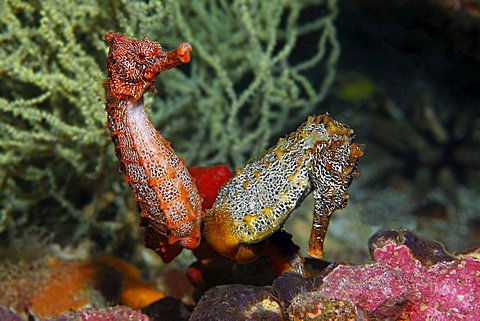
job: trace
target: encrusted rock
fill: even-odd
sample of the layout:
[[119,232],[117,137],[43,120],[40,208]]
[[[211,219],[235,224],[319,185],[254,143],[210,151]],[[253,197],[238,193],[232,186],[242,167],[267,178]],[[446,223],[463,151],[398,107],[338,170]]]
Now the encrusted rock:
[[362,311],[358,311],[354,304],[347,300],[336,299],[323,296],[321,292],[311,292],[297,295],[292,301],[288,309],[288,318],[292,321],[350,321],[365,320],[364,315]]
[[0,307],[0,320],[5,321],[22,321],[22,318],[18,315],[15,313],[4,308]]
[[438,242],[422,238],[407,230],[403,229],[389,229],[387,230],[382,230],[373,235],[369,240],[369,249],[372,256],[374,252],[377,248],[381,248],[388,244],[403,245],[408,247],[412,255],[424,265],[428,266],[440,262],[447,262],[455,260],[455,256],[447,252],[442,244]]
[[167,297],[165,298],[153,303],[146,307],[142,309],[143,313],[149,316],[151,321],[188,321],[191,313],[190,309],[179,299],[172,297]]
[[307,278],[294,273],[284,274],[275,280],[272,287],[259,287],[244,285],[220,286],[209,290],[203,295],[190,320],[284,320],[281,315],[289,320],[329,320],[333,321],[348,320],[448,320],[477,321],[480,311],[480,259],[467,254],[455,255],[448,253],[440,243],[423,239],[408,231],[395,229],[378,232],[370,239],[370,248],[374,262],[362,265],[332,264],[326,268],[315,278]]
[[[292,320],[359,320],[372,318],[383,320],[477,320],[480,313],[480,306],[475,302],[480,302],[480,260],[474,256],[449,254],[444,248],[442,244],[421,238],[406,230],[391,229],[379,232],[370,239],[370,248],[374,262],[369,264],[359,265],[333,264],[316,279],[311,280],[285,275],[275,281],[274,288],[286,307],[288,315]],[[295,296],[290,304],[280,293],[285,288]],[[278,287],[281,283],[290,285],[292,287]]]
[[306,278],[296,273],[285,273],[276,279],[273,283],[273,287],[276,297],[282,302],[283,306],[287,307],[291,304],[292,299],[302,292],[308,291],[312,291],[316,285],[312,279]]
[[[369,317],[380,318],[401,318],[409,320],[477,320],[480,313],[480,284],[480,260],[470,257],[465,257],[461,259],[453,259],[434,246],[430,243],[415,237],[414,246],[389,241],[377,243],[378,247],[373,250],[374,263],[359,266],[339,265],[329,274],[323,278],[323,283],[319,290],[325,296],[338,299],[351,301],[355,305],[366,312]],[[403,234],[413,236],[411,232]]]
[[204,294],[198,304],[191,316],[190,321],[201,321],[205,320],[216,321],[257,320],[266,320],[279,321],[283,320],[281,307],[281,303],[276,299],[271,290],[267,287],[261,287],[242,285],[229,285],[227,286],[219,286],[211,289]]
[[44,320],[47,321],[150,321],[150,319],[145,315],[139,312],[124,306],[115,306],[117,307],[101,308],[88,308],[80,311],[72,312],[67,313],[57,317]]

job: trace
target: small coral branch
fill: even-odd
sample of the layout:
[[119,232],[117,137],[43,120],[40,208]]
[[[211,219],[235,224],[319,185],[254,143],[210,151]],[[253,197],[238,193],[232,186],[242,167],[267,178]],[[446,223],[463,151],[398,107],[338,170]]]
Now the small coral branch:
[[[203,128],[189,145],[194,144],[200,158],[207,154],[212,162],[240,166],[251,156],[259,153],[268,146],[270,137],[283,133],[286,124],[293,125],[308,115],[324,97],[335,76],[335,64],[339,55],[339,45],[336,40],[333,22],[337,13],[336,1],[323,1],[299,2],[295,1],[251,2],[243,0],[237,0],[228,5],[210,5],[208,1],[198,1],[191,3],[173,2],[174,21],[181,34],[196,48],[197,60],[192,67],[192,75],[199,87],[186,89],[200,99],[204,94],[211,97],[206,101],[196,99],[190,103],[199,111],[196,128]],[[321,17],[301,23],[301,17],[309,7],[322,13]],[[305,59],[297,60],[297,55],[302,56],[299,47],[310,47],[313,53]],[[319,84],[305,75],[312,70],[321,78]],[[199,35],[198,28],[203,28],[212,36],[207,38]],[[218,115],[213,118],[204,112],[213,108]],[[213,138],[216,145],[209,145],[204,142]],[[191,149],[184,154],[190,158]],[[183,143],[179,148],[184,149]]]
[[[2,83],[0,91],[0,187],[3,192],[0,198],[0,232],[8,226],[10,234],[25,225],[52,223],[47,229],[54,229],[55,222],[61,222],[62,226],[81,221],[85,232],[91,222],[82,211],[91,201],[98,212],[103,206],[101,199],[112,186],[110,182],[98,181],[106,155],[108,137],[102,128],[101,89],[102,69],[95,58],[102,53],[102,47],[96,46],[101,42],[94,30],[100,26],[101,12],[94,3],[79,5],[74,2],[63,3],[53,0],[43,1],[2,1],[0,13],[0,76]],[[79,236],[82,232],[66,234]]]

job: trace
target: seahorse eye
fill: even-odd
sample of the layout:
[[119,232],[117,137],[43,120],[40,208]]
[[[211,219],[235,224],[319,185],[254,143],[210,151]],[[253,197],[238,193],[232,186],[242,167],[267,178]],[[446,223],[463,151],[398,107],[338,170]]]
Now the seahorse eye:
[[138,54],[138,58],[140,61],[144,61],[146,57],[144,53],[142,52]]

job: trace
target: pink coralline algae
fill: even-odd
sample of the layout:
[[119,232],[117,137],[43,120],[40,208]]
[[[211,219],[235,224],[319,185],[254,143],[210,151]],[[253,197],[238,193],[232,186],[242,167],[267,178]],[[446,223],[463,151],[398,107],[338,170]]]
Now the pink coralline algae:
[[[316,269],[310,260],[308,266],[314,269],[309,271],[316,277],[307,277],[294,273],[286,273],[275,279],[271,286],[233,285],[226,285],[214,287],[204,293],[193,312],[191,320],[214,320],[218,321],[241,320],[338,321],[364,321],[368,320],[383,321],[480,321],[480,260],[466,253],[459,255],[450,254],[440,243],[422,238],[407,230],[399,229],[390,229],[379,232],[370,238],[369,245],[374,262],[362,265],[332,264],[325,268]],[[245,311],[253,311],[257,314],[245,318]],[[480,253],[479,249],[469,253]]]
[[480,261],[471,257],[467,257],[457,260],[436,263],[431,265],[423,265],[406,245],[391,243],[375,249],[373,253],[374,263],[359,266],[339,265],[323,278],[323,284],[316,292],[326,297],[350,301],[358,308],[364,311],[370,318],[393,318],[403,320],[480,320]]

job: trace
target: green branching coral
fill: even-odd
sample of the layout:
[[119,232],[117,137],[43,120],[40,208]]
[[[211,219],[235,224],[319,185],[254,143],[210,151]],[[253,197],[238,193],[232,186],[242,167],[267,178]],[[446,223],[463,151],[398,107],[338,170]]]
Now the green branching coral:
[[146,34],[169,50],[175,47],[179,41],[188,41],[193,45],[192,62],[181,70],[173,70],[161,77],[158,86],[159,94],[150,97],[147,105],[152,106],[152,115],[161,131],[188,162],[202,165],[221,162],[240,166],[248,157],[261,151],[275,138],[300,122],[324,97],[334,77],[339,48],[335,34],[334,21],[337,11],[335,0],[276,1],[242,0],[203,0],[129,1],[89,0],[65,1],[53,0],[5,0],[0,3],[0,117],[0,230],[11,230],[26,225],[42,224],[53,230],[65,230],[70,240],[97,232],[110,238],[132,210],[129,206],[129,192],[116,170],[117,165],[104,123],[105,119],[102,82],[104,75],[106,47],[101,38],[108,29],[122,32],[131,37],[140,37]]
[[[7,219],[18,224],[35,224],[37,220],[62,222],[73,216],[82,222],[82,210],[85,201],[82,189],[87,190],[94,180],[99,180],[100,169],[104,162],[108,137],[103,129],[102,92],[101,83],[104,73],[95,58],[102,56],[104,48],[98,33],[92,34],[91,29],[102,17],[93,3],[76,4],[72,2],[54,1],[2,1],[0,11],[0,75],[3,81],[0,90],[0,158],[1,218],[3,228]],[[111,183],[104,182],[103,188],[111,188]],[[38,216],[34,220],[26,213]]]
[[[163,101],[170,108],[158,108],[160,120],[170,118],[182,120],[184,124],[175,124],[172,134],[165,128],[172,138],[181,135],[184,139],[175,140],[176,146],[190,159],[200,162],[226,162],[239,166],[249,157],[264,150],[271,138],[285,132],[290,120],[296,125],[302,119],[322,100],[334,77],[335,70],[334,66],[339,53],[339,47],[336,41],[333,20],[336,13],[336,1],[258,1],[239,0],[235,1],[220,1],[172,2],[172,17],[175,28],[181,36],[192,44],[194,49],[190,78],[184,85],[177,101]],[[316,6],[325,10],[325,15],[299,23],[306,10]],[[187,111],[195,121],[181,117]],[[183,136],[178,130],[183,128],[191,128]],[[195,129],[195,135],[191,135],[192,125]],[[308,40],[314,43],[301,43]],[[310,53],[300,52],[304,49]]]

